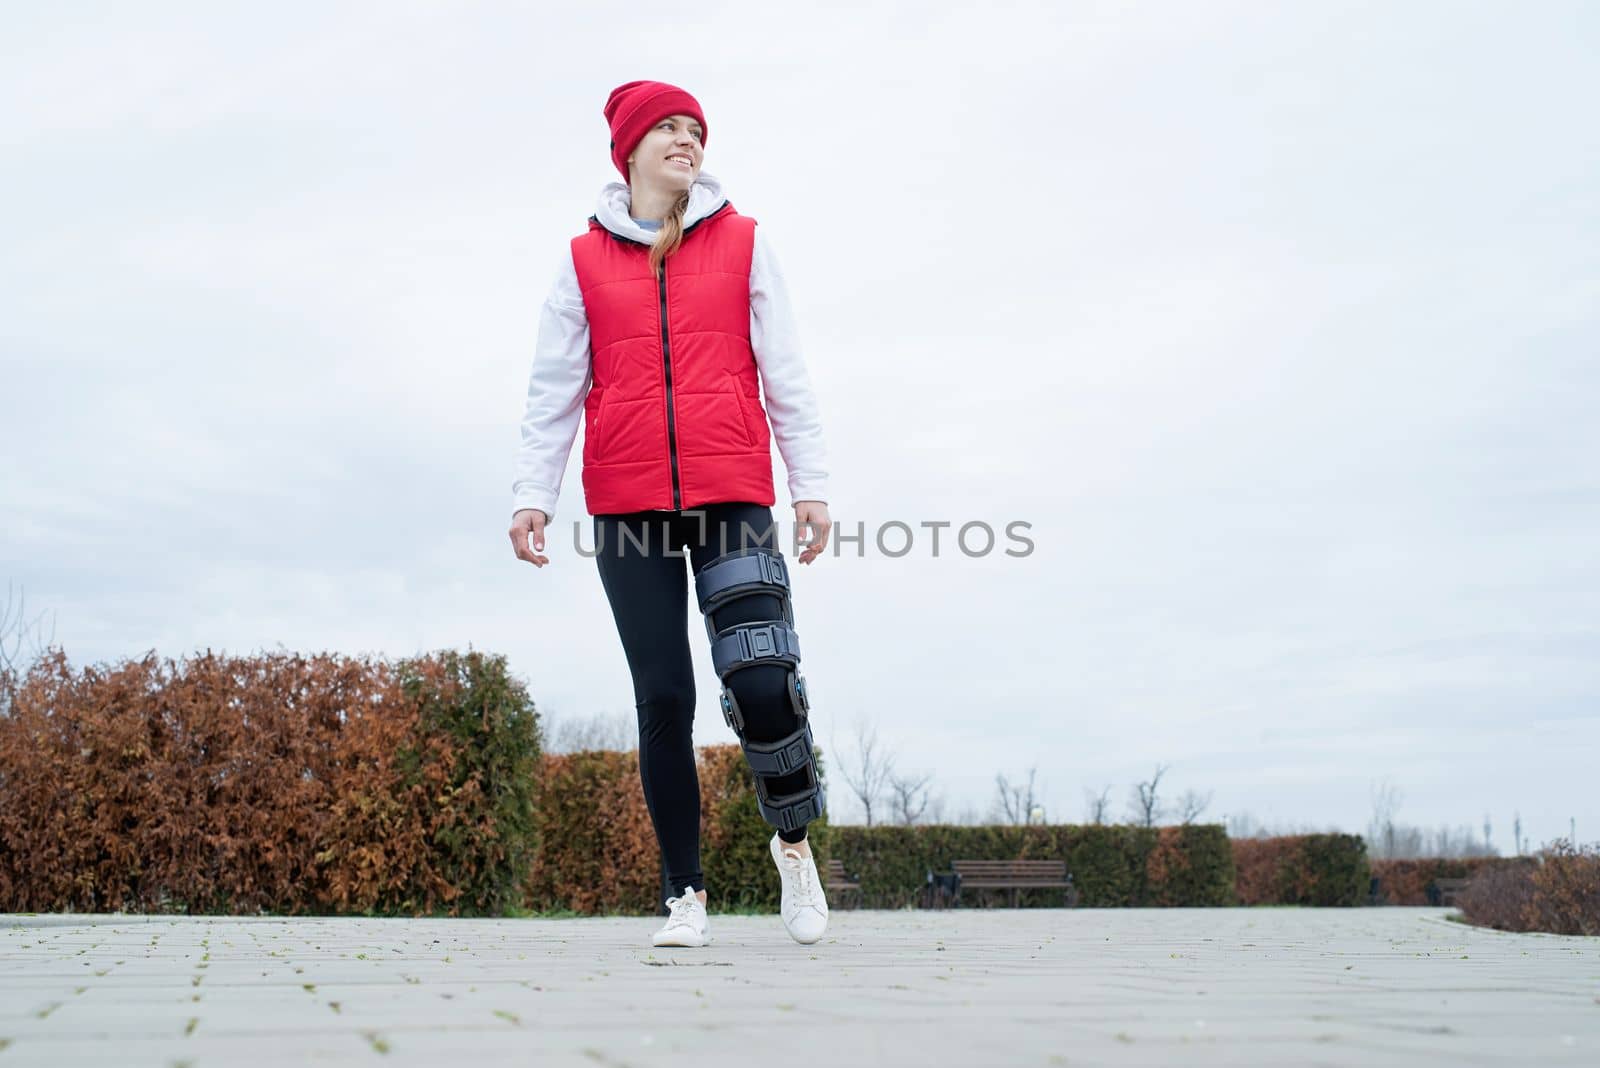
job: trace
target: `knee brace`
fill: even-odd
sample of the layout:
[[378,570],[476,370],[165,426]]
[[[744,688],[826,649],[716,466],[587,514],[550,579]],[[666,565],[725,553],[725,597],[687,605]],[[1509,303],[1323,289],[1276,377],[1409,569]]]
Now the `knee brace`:
[[[793,619],[788,572],[783,556],[773,549],[759,547],[728,553],[708,563],[695,576],[696,593],[706,624],[714,667],[722,683],[720,700],[724,718],[739,739],[745,757],[754,774],[758,806],[765,821],[781,830],[794,831],[824,814],[825,794],[818,779],[809,720],[809,702],[803,677],[799,671],[800,649]],[[757,743],[746,738],[746,724],[728,680],[739,671],[762,663],[787,667],[788,694],[800,727],[782,739]],[[781,618],[736,624],[717,631],[712,613],[740,598],[757,594],[778,597]],[[806,787],[775,797],[768,781],[801,772],[806,775]]]

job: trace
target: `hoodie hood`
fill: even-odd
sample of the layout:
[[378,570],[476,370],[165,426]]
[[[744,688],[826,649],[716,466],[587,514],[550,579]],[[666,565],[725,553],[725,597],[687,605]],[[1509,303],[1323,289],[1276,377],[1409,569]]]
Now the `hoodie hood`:
[[[653,245],[657,232],[648,230],[633,222],[630,212],[631,192],[627,184],[620,181],[613,181],[606,184],[600,192],[595,218],[605,229],[618,236],[645,245]],[[721,182],[716,177],[702,170],[691,186],[689,203],[684,218],[685,228],[711,215],[727,201]]]

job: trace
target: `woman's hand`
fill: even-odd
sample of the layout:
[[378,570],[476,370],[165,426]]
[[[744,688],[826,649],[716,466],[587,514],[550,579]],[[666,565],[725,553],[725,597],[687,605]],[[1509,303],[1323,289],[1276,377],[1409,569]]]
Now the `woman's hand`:
[[809,564],[825,549],[828,542],[832,524],[825,501],[795,501],[794,505],[797,533],[808,528],[813,532],[813,536],[804,542],[805,546],[798,557],[801,564]]
[[[548,518],[541,509],[522,509],[514,514],[510,534],[516,557],[542,567],[550,561],[542,554],[545,542],[544,533]],[[533,550],[528,549],[529,533],[533,536]]]

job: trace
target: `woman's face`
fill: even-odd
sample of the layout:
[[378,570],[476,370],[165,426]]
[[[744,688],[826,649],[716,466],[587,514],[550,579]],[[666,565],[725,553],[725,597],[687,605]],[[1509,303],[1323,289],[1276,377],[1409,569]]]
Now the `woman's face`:
[[646,132],[630,157],[631,174],[634,181],[644,181],[653,186],[679,192],[687,190],[700,172],[704,151],[701,145],[701,125],[691,115],[675,115],[662,119]]

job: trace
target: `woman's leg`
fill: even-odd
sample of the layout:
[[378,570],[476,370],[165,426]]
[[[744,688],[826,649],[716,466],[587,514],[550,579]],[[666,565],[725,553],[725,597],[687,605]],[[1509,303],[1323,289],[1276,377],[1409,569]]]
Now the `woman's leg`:
[[[718,503],[685,514],[692,568],[696,572],[723,554],[761,545],[781,551],[779,535],[770,507],[745,503]],[[790,698],[787,667],[775,664],[763,664],[744,668],[730,675],[730,685],[746,725],[746,737],[753,742],[773,742],[792,734],[801,725]],[[713,611],[712,625],[718,632],[739,623],[781,619],[781,603],[778,595],[754,594],[734,599]],[[802,791],[810,784],[807,774],[803,771],[769,781],[770,792],[775,796]],[[803,841],[807,835],[803,826],[793,831],[778,831],[781,840],[791,843]],[[695,522],[695,512],[705,512],[706,523]]]
[[666,913],[665,897],[681,895],[686,884],[704,890],[699,851],[700,795],[692,733],[696,694],[687,630],[687,573],[684,558],[668,551],[682,545],[682,532],[672,512],[642,512],[594,517],[596,560],[632,676],[640,737],[639,761],[641,784],[661,851],[666,883],[659,912]]

